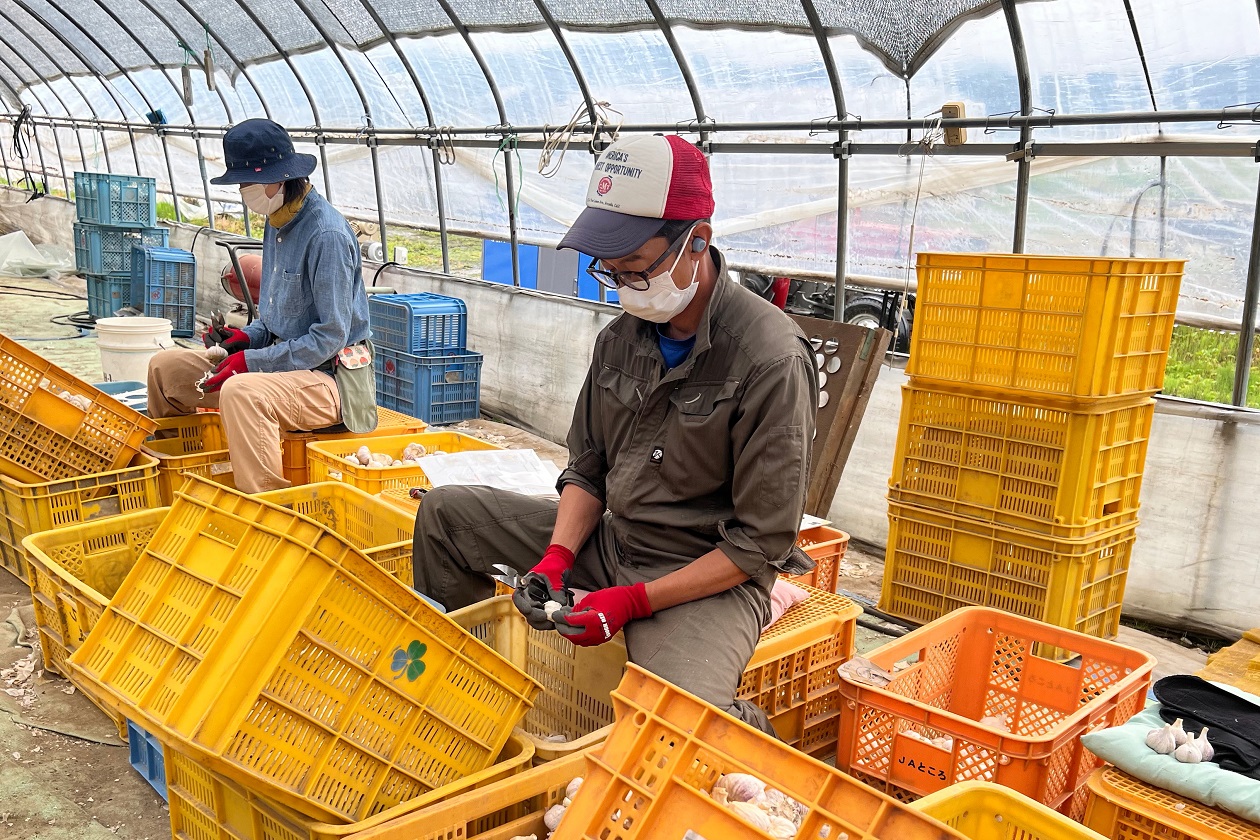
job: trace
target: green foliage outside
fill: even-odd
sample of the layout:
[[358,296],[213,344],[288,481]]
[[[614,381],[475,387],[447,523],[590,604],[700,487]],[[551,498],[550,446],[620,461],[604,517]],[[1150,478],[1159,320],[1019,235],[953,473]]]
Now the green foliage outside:
[[[1180,326],[1175,326],[1171,344],[1163,393],[1175,396],[1211,402],[1229,403],[1232,399],[1234,373],[1239,334]],[[1260,409],[1260,342],[1253,352],[1246,405]]]
[[[391,226],[387,232],[387,257],[391,257],[395,246],[407,247],[408,253],[407,264],[412,267],[433,271],[442,271],[441,236],[435,232]],[[482,240],[472,237],[448,235],[448,245],[450,260],[450,272],[456,275],[475,278],[480,277]]]

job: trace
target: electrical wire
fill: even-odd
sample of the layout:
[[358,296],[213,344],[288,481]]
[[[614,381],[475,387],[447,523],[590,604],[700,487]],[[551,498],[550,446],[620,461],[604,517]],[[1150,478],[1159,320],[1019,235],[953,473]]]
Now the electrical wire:
[[376,287],[379,277],[384,270],[391,266],[400,266],[400,263],[391,260],[384,263],[376,270],[372,279],[371,286]]
[[89,329],[94,328],[96,319],[86,310],[66,315],[59,315],[50,317],[49,321],[55,325],[73,327],[81,329]]
[[[611,140],[616,140],[625,117],[621,112],[611,107],[610,103],[601,101],[594,103],[595,113],[591,114],[585,102],[578,107],[569,121],[563,128],[553,128],[545,124],[543,130],[544,140],[538,166],[539,173],[546,178],[551,178],[557,173],[570,146],[579,123],[590,123],[592,135],[590,142],[591,152],[597,152],[596,144],[602,132],[608,131]],[[612,119],[610,115],[616,115],[616,120]],[[560,154],[552,160],[558,150]]]

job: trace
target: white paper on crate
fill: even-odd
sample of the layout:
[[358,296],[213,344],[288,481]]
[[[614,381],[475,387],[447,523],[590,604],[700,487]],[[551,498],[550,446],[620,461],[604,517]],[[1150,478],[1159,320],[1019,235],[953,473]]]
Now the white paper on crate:
[[423,456],[418,462],[424,473],[434,487],[449,485],[482,485],[527,495],[557,498],[556,485],[560,472],[552,463],[539,458],[533,449],[518,450],[472,451]]

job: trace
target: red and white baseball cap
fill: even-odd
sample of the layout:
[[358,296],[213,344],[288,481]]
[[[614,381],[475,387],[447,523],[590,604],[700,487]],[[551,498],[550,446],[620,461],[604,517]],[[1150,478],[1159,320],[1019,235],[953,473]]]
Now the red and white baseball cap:
[[706,219],[712,216],[714,204],[708,163],[701,151],[680,136],[650,135],[616,141],[605,150],[598,160],[588,188],[586,207],[559,244],[558,248],[570,248],[599,259],[616,259],[630,254],[659,232],[664,221]]

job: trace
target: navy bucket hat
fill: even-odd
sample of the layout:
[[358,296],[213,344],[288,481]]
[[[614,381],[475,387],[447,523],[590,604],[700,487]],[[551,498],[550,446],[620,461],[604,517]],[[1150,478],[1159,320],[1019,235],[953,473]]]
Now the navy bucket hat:
[[309,176],[316,168],[316,158],[312,155],[295,152],[291,138],[283,127],[269,119],[255,118],[241,122],[229,129],[223,139],[226,173],[210,180],[217,185],[252,184],[270,184]]

